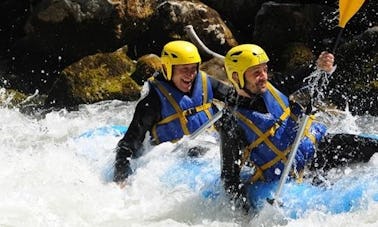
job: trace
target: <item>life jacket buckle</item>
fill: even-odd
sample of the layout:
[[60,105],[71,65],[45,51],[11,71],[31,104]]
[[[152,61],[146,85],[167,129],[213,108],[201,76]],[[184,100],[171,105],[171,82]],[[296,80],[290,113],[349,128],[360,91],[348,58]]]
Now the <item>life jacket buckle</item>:
[[187,110],[183,111],[185,116],[188,116],[196,114],[197,112],[196,108],[188,108],[190,109],[185,109]]

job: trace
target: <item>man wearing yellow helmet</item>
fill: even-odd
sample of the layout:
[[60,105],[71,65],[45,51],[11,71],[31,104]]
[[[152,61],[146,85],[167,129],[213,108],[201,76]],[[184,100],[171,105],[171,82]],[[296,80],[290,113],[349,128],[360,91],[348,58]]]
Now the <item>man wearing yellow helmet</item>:
[[138,102],[132,121],[125,135],[119,142],[116,151],[115,170],[113,180],[118,183],[122,183],[132,171],[130,167],[130,159],[140,155],[139,151],[145,138],[146,131],[150,132],[152,144],[158,144],[167,141],[175,141],[181,138],[185,135],[190,135],[203,124],[207,122],[217,110],[212,103],[214,97],[221,100],[234,90],[232,87],[210,77],[203,72],[198,71],[201,59],[197,49],[192,43],[185,41],[178,40],[167,43],[164,47],[161,54],[161,58],[163,69],[161,72],[157,72],[148,82],[149,86],[149,92],[146,97]]
[[[244,185],[259,181],[274,181],[279,180],[298,129],[298,120],[304,113],[303,108],[298,104],[293,102],[268,81],[268,56],[261,47],[251,44],[243,44],[230,49],[225,57],[225,66],[228,78],[238,90],[239,94],[249,97],[253,101],[247,105],[243,104],[224,114],[221,120],[220,128],[222,155],[222,177],[226,190],[234,196],[245,196]],[[308,124],[295,157],[293,176],[299,178],[306,165],[311,162],[313,169],[320,169],[324,170],[354,162],[368,161],[373,154],[378,150],[378,144],[376,140],[346,134],[326,135],[326,126],[316,121],[312,117]],[[317,68],[330,74],[333,70],[334,55],[327,52],[322,52],[317,61]],[[240,180],[240,170],[246,166],[254,169],[246,182]],[[314,159],[316,144],[319,148]]]

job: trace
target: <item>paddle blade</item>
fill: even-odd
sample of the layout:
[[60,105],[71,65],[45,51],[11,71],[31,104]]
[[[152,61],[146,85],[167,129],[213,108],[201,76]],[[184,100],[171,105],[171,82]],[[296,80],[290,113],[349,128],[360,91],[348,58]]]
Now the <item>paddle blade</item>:
[[344,28],[346,24],[360,8],[364,2],[366,0],[339,0],[339,27]]

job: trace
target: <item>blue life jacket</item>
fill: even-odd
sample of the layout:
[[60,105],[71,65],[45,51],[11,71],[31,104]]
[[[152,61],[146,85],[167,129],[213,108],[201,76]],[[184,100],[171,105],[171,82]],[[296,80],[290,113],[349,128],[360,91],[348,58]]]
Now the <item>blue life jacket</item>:
[[206,74],[200,71],[196,76],[190,96],[182,92],[170,84],[164,81],[152,80],[149,81],[150,87],[155,89],[159,96],[161,103],[161,114],[162,120],[155,124],[152,129],[152,136],[156,144],[168,141],[173,141],[180,139],[185,135],[189,135],[210,119],[214,113],[212,107],[213,93],[210,80]]
[[[268,113],[262,113],[252,110],[239,107],[236,113],[238,120],[245,132],[246,137],[249,144],[243,152],[242,165],[249,162],[257,169],[251,179],[252,182],[259,180],[269,181],[278,180],[280,177],[298,130],[298,117],[302,115],[303,111],[299,105],[290,106],[288,98],[269,83],[267,83],[267,90],[262,96],[267,109]],[[301,140],[293,165],[294,169],[294,173],[298,175],[304,168],[305,164],[313,157],[315,150],[315,144],[320,141],[326,131],[326,126],[320,123],[313,121],[315,116],[311,116],[305,131],[304,136]]]

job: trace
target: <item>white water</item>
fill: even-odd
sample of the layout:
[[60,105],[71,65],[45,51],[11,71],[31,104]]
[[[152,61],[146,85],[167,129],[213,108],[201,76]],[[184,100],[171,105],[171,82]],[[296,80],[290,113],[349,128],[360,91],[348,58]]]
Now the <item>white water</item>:
[[[226,201],[208,201],[201,199],[199,195],[186,187],[168,188],[160,182],[159,177],[169,165],[183,157],[178,153],[173,154],[165,151],[172,149],[172,144],[166,143],[152,149],[136,162],[137,171],[129,180],[129,184],[123,190],[111,182],[114,154],[113,150],[120,137],[107,136],[88,138],[77,137],[90,129],[107,125],[128,125],[132,118],[135,103],[112,101],[81,106],[79,111],[70,112],[64,111],[52,112],[40,119],[22,114],[16,109],[0,108],[0,226],[128,226],[245,226],[253,224],[257,226],[271,226],[276,225],[267,217],[263,217],[264,220],[250,220],[231,208]],[[367,201],[366,207],[357,211],[335,215],[314,211],[300,219],[288,221],[287,226],[343,226],[378,226],[378,202]],[[378,134],[377,118],[369,116],[363,117],[354,117],[347,115],[341,118],[330,118],[324,115],[324,120],[333,123],[332,131],[361,132]],[[218,146],[212,141],[207,155],[209,159],[218,160]],[[378,156],[374,155],[369,163],[364,164],[364,168],[378,168]]]

